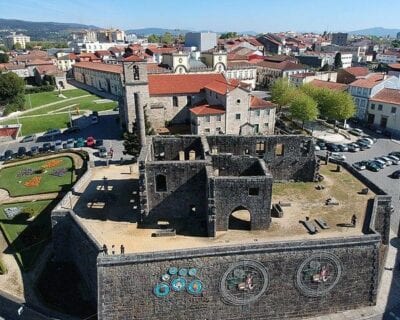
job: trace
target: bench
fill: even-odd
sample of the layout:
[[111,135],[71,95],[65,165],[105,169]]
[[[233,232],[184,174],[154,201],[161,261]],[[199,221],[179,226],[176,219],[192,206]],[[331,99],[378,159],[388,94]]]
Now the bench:
[[321,228],[322,229],[328,229],[330,228],[328,224],[321,218],[316,218],[315,221]]
[[339,205],[339,202],[334,198],[328,198],[325,203],[327,205]]
[[367,188],[363,188],[359,193],[359,194],[366,195],[369,193],[369,189]]
[[301,221],[301,222],[308,231],[310,234],[314,234],[317,233],[317,230],[315,226],[312,222],[308,221]]
[[280,200],[278,204],[282,207],[291,207],[291,203],[289,202],[282,202]]
[[278,203],[279,204],[275,204],[272,206],[271,215],[271,216],[277,218],[281,218],[283,215],[283,210],[280,204]]
[[152,233],[152,237],[165,237],[176,236],[176,230],[174,229],[161,229],[163,230],[158,230]]

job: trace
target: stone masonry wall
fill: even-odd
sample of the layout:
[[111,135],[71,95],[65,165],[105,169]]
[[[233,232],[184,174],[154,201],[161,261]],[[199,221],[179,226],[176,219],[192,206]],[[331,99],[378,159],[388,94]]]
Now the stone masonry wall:
[[[124,319],[149,320],[164,319],[168,320],[187,319],[200,320],[277,319],[316,315],[367,306],[374,302],[378,270],[377,260],[380,238],[377,234],[362,237],[316,241],[282,243],[271,243],[209,248],[124,256],[99,256],[98,265],[99,298],[98,307],[99,320],[120,320]],[[172,283],[177,276],[164,276],[171,267],[185,270],[184,280],[187,285],[197,278],[197,291],[201,282],[202,290],[199,294],[190,294],[188,289],[170,290],[164,297],[157,297],[154,290],[161,283]],[[302,278],[313,268],[321,269],[326,263],[330,266],[330,275],[319,291],[311,288],[314,284],[309,283]],[[251,290],[238,292],[238,285],[231,286],[234,276],[242,277],[242,272],[249,272],[253,274]],[[194,267],[197,274],[192,278],[185,272]]]

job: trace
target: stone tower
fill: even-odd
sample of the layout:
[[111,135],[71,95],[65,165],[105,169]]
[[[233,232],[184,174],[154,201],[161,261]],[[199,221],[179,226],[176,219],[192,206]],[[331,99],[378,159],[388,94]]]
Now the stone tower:
[[126,125],[128,131],[132,132],[133,128],[133,123],[136,122],[136,127],[138,131],[138,134],[142,147],[145,143],[145,122],[144,109],[149,101],[149,95],[147,69],[147,65],[146,61],[137,56],[133,55],[123,60],[123,67],[125,90],[124,112]]

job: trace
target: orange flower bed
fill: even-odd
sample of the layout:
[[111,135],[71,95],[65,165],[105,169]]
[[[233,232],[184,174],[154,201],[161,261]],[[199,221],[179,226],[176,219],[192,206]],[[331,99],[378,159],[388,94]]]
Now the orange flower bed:
[[29,187],[38,187],[40,184],[41,180],[41,176],[35,176],[25,182],[24,185],[24,186]]
[[43,169],[47,169],[59,166],[63,161],[59,159],[53,159],[48,161],[43,165],[42,166]]

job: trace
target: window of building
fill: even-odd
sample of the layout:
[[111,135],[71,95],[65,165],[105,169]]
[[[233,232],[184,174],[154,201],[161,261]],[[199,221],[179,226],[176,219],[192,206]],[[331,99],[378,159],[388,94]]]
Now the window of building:
[[216,118],[216,120],[217,122],[221,122],[221,115],[217,115]]
[[275,147],[275,155],[278,156],[283,156],[284,154],[284,145],[282,144],[277,144]]
[[391,112],[392,113],[394,113],[392,114],[396,113],[396,107],[392,107]]
[[240,120],[241,118],[241,114],[236,114],[235,117],[236,120]]
[[257,142],[256,145],[256,154],[261,155],[265,153],[265,142]]
[[381,111],[382,111],[383,107],[383,105],[379,104],[378,106],[378,110]]
[[267,128],[269,127],[269,123],[264,123],[264,127]]
[[210,129],[209,128],[205,128],[204,131],[206,133],[210,133]]
[[259,117],[260,115],[260,110],[256,110],[255,112],[255,116]]
[[167,187],[166,176],[162,175],[157,175],[156,178],[156,192],[165,192],[167,191]]
[[204,117],[205,121],[206,122],[210,122],[210,116],[208,115]]
[[173,105],[174,107],[178,107],[178,97],[177,96],[173,96],[172,100],[173,98]]
[[221,128],[220,127],[216,127],[216,133],[221,133]]
[[249,195],[254,196],[258,196],[259,194],[259,188],[250,187],[249,190]]
[[371,104],[371,109],[374,110],[375,110],[375,104]]
[[239,100],[238,98],[236,101],[236,104],[240,104],[241,102],[240,98]]
[[256,124],[254,126],[254,131],[255,133],[259,133],[259,126],[260,125]]
[[192,96],[188,95],[190,96],[187,96],[187,104],[190,105],[192,104]]

